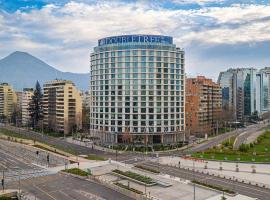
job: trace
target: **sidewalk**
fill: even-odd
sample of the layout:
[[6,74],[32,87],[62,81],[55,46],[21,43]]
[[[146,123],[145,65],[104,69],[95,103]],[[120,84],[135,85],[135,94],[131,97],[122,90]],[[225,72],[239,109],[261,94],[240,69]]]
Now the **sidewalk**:
[[[193,168],[193,163],[194,161],[195,168],[201,171],[213,173],[222,175],[230,177],[235,179],[239,179],[246,180],[252,182],[261,183],[269,186],[270,188],[270,164],[254,164],[242,163],[238,163],[239,172],[236,172],[236,163],[234,162],[222,162],[220,165],[220,162],[214,161],[208,161],[207,165],[207,169],[205,169],[206,162],[202,160],[192,161],[194,160],[188,160],[178,157],[162,157],[158,159],[161,164],[166,164],[173,165],[178,167],[180,162],[181,167],[187,167],[191,169]],[[256,173],[252,173],[253,168],[251,167],[255,166]],[[220,170],[220,166],[222,166],[222,171]]]
[[[252,198],[247,196],[242,195],[238,194],[240,195],[237,195],[233,197],[225,195],[223,196],[227,199],[225,200],[256,200],[256,198]],[[212,197],[206,200],[221,200],[221,199],[223,195],[217,195],[219,196]]]

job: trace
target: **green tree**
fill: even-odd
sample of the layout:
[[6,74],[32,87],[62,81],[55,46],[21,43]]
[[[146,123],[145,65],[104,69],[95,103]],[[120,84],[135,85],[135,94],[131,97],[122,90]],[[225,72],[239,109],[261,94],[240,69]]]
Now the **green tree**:
[[35,128],[37,127],[39,121],[43,119],[43,115],[42,98],[43,96],[41,87],[38,81],[37,80],[35,88],[34,93],[30,102],[29,109],[29,111],[31,119],[32,127]]

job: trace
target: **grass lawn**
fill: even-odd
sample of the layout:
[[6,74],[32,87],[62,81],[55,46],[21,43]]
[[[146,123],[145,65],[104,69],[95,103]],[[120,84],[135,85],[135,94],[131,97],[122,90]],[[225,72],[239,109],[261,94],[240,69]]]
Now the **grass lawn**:
[[64,147],[60,145],[52,145],[43,141],[35,140],[32,137],[20,134],[13,131],[8,130],[6,129],[0,128],[0,134],[6,135],[7,136],[11,138],[8,140],[17,142],[21,141],[18,139],[25,139],[34,141],[34,142],[37,141],[41,143],[45,144],[53,148],[58,149],[62,151],[66,152],[73,155],[77,155],[79,154],[75,151],[67,147]]
[[56,150],[53,150],[49,148],[42,146],[38,144],[37,144],[33,145],[33,146],[43,150],[51,152],[56,153],[63,156],[67,156],[65,154],[61,153],[55,149]]
[[91,174],[82,170],[78,168],[70,168],[72,169],[61,170],[64,172],[80,176],[84,176],[85,177],[89,175],[91,175]]
[[217,190],[231,194],[235,194],[235,192],[231,190],[215,185],[211,185],[200,181],[193,180],[192,183],[198,184],[203,186],[211,188]]
[[24,135],[18,134],[12,131],[7,130],[2,128],[0,128],[0,134],[7,135],[5,136],[13,137],[19,139],[25,139],[32,140],[32,138]]
[[0,200],[17,200],[19,198],[15,197],[13,198],[9,197],[0,197]]
[[196,153],[192,154],[193,157],[210,160],[226,160],[230,161],[251,162],[261,162],[270,163],[270,131],[265,131],[265,133],[257,138],[257,142],[250,146],[246,151],[242,151],[238,150],[236,151],[232,150],[232,144],[233,146],[234,139],[232,138],[230,142],[226,141],[222,143],[221,147],[212,148],[207,150],[204,152]]

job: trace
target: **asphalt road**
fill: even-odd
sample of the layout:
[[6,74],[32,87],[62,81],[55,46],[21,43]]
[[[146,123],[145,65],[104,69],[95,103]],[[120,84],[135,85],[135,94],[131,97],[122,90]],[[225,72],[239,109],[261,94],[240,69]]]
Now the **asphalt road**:
[[211,148],[223,142],[231,137],[237,136],[244,132],[248,131],[249,132],[255,132],[265,126],[265,124],[256,124],[249,126],[245,128],[241,128],[234,131],[219,135],[214,138],[210,139],[210,140],[191,148],[183,151],[183,154],[191,154],[197,152],[203,151],[207,149]]
[[[17,133],[25,136],[31,139],[51,145],[63,150],[63,149],[72,151],[79,155],[84,155],[93,154],[116,160],[116,154],[114,153],[105,152],[100,150],[94,149],[76,144],[70,143],[61,138],[57,138],[45,135],[32,131],[14,127],[8,126],[4,127]],[[246,127],[248,128],[242,128],[234,131],[219,135],[214,138],[209,139],[209,140],[188,149],[184,150],[175,151],[159,153],[160,156],[164,156],[168,155],[173,154],[181,156],[182,155],[191,154],[195,152],[199,152],[215,146],[221,143],[231,137],[237,136],[246,131],[256,131],[262,128],[266,124],[256,124]],[[144,157],[145,155],[133,152],[125,152],[125,153],[117,155],[117,161],[128,161],[140,157]],[[149,152],[148,157],[156,155]]]
[[[94,149],[87,147],[82,146],[75,144],[70,143],[66,141],[62,138],[58,138],[46,135],[29,130],[27,130],[10,126],[6,126],[2,128],[4,128],[13,131],[30,139],[31,139],[54,146],[62,150],[70,150],[70,152],[74,152],[78,155],[85,155],[92,154],[105,157],[106,158],[110,158],[116,160],[116,154],[102,151],[100,150]],[[117,160],[120,161],[128,160],[136,157],[139,156],[133,153],[125,153],[123,154],[117,154]]]
[[17,168],[26,170],[39,169],[39,168],[20,158],[15,155],[8,152],[4,149],[0,147],[0,170],[7,169],[7,170],[11,169],[15,169]]
[[243,144],[247,139],[249,137],[253,134],[257,133],[259,130],[260,129],[256,126],[253,126],[251,127],[245,131],[243,132],[239,135],[237,137],[234,144],[233,143],[233,148],[234,150],[238,150],[241,144]]
[[[84,180],[67,175],[59,174],[54,174],[56,175],[51,175],[40,177],[30,179],[21,181],[21,188],[23,192],[23,196],[27,197],[27,199],[31,199],[50,200],[75,200],[73,199],[82,200],[126,200],[132,199],[104,186],[100,185],[96,183]],[[13,184],[9,184],[8,189],[18,189],[18,182]]]
[[189,180],[197,180],[209,184],[223,187],[244,195],[256,198],[258,198],[261,200],[269,200],[270,198],[270,190],[268,189],[263,188],[255,186],[237,182],[205,174],[202,174],[197,172],[193,173],[192,171],[187,170],[169,166],[161,165],[157,163],[151,162],[144,162],[146,163],[142,163],[142,165],[157,169],[163,173]]
[[19,179],[24,180],[22,179],[27,179],[39,176],[45,176],[49,174],[51,174],[52,173],[47,170],[32,164],[36,161],[30,159],[34,157],[25,158],[29,155],[25,155],[19,156],[17,152],[12,151],[16,148],[11,148],[7,146],[7,142],[0,141],[0,168],[1,176],[0,174],[1,180],[3,175],[4,175],[5,184],[9,184],[11,182],[18,181]]

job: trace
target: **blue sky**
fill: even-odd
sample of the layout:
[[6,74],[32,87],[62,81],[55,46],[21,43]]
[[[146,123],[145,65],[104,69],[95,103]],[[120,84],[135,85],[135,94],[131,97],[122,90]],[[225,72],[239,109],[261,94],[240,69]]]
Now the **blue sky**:
[[62,71],[83,72],[89,72],[89,54],[99,38],[111,35],[130,34],[161,34],[173,36],[175,43],[186,50],[186,70],[188,75],[204,75],[216,80],[219,72],[231,67],[263,67],[270,66],[270,0],[151,0],[117,0],[113,1],[99,0],[72,0],[0,0],[0,57],[3,57],[16,50],[29,52]]

